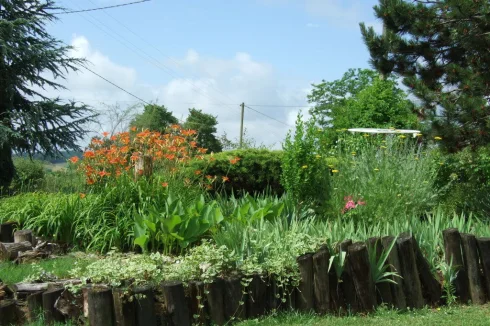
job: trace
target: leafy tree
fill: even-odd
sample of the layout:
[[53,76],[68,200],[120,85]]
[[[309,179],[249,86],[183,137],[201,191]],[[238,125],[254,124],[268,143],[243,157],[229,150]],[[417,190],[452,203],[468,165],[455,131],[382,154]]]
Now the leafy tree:
[[242,149],[271,149],[262,143],[258,144],[256,140],[253,137],[249,136],[248,129],[244,128],[242,141],[242,145],[240,147],[240,142],[238,137],[235,137],[233,140],[229,138],[225,131],[219,138],[220,143],[225,151]]
[[173,116],[172,112],[168,110],[165,106],[161,105],[153,104],[144,105],[144,109],[143,113],[136,115],[130,123],[131,127],[135,127],[139,129],[148,129],[154,131],[164,132],[170,125],[174,124],[178,124],[178,119]]
[[313,85],[313,91],[308,97],[310,103],[317,104],[310,111],[317,119],[320,126],[324,127],[328,135],[326,140],[330,143],[337,139],[336,130],[358,127],[369,128],[385,128],[392,127],[400,129],[405,128],[414,128],[417,124],[417,116],[413,113],[414,105],[408,100],[404,91],[400,89],[392,78],[380,80],[378,72],[367,69],[349,69],[341,79],[330,82],[323,82],[317,85]]
[[221,152],[223,148],[222,149],[222,145],[216,136],[217,129],[216,127],[218,123],[217,117],[209,114],[203,113],[202,110],[198,110],[194,108],[189,109],[189,114],[183,126],[184,128],[197,130],[198,133],[197,140],[200,147],[207,148],[209,152]]
[[420,114],[431,122],[435,135],[442,136],[445,148],[453,153],[469,145],[474,148],[490,142],[489,100],[490,96],[490,37],[490,2],[481,0],[421,0],[413,1],[391,0],[380,0],[379,5],[374,7],[375,15],[382,20],[386,28],[384,35],[377,35],[373,29],[361,24],[361,30],[365,42],[371,54],[371,64],[383,74],[393,73],[403,78],[403,83],[424,103]]
[[84,125],[93,119],[92,111],[85,106],[74,103],[64,104],[58,98],[51,99],[44,95],[40,89],[50,88],[63,90],[64,86],[55,81],[58,77],[63,79],[66,72],[75,71],[85,63],[84,59],[70,58],[67,53],[72,49],[49,35],[46,30],[46,24],[56,20],[52,12],[62,10],[51,0],[0,0],[0,7],[0,187],[7,187],[12,180],[15,170],[12,159],[13,151],[31,154],[38,152],[55,155],[64,149],[79,149],[76,142],[85,135]]

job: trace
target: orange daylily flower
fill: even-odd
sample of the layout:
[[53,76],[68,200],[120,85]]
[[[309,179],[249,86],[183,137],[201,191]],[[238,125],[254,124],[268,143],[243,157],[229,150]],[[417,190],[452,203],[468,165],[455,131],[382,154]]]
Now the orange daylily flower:
[[161,187],[168,187],[168,182],[164,182],[160,184],[163,186]]
[[229,178],[226,176],[222,176],[222,181],[225,182],[229,181]]
[[109,132],[104,132],[101,134],[105,137],[107,137],[109,134]]
[[79,195],[81,199],[83,199],[87,196],[86,195],[85,193],[80,193],[80,195]]
[[75,156],[71,158],[70,157],[69,161],[74,164],[75,164],[79,161],[79,157]]

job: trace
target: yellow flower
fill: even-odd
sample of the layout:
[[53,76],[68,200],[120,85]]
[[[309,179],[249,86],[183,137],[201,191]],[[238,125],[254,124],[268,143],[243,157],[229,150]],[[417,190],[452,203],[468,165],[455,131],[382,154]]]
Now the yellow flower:
[[417,157],[415,157],[415,160],[419,160],[419,158]]
[[404,139],[407,137],[404,135],[400,135],[399,138]]
[[417,133],[416,136],[420,136],[419,137],[423,135],[422,133]]
[[333,168],[334,166],[330,164],[331,165],[328,165],[329,168]]
[[374,171],[379,171],[379,169],[377,168],[375,168]]
[[387,129],[394,130],[396,129],[394,127],[390,127]]
[[433,138],[436,139],[434,140],[438,141],[442,140],[442,137],[437,136]]
[[354,152],[350,153],[354,156],[356,155],[356,152]]
[[333,172],[331,173],[337,173],[340,171],[335,169],[331,171]]
[[321,155],[317,154],[316,157],[317,159],[321,158]]
[[384,149],[388,148],[385,146],[380,146],[380,148]]
[[444,165],[444,163],[443,162],[439,162],[439,165]]
[[382,143],[386,143],[386,140],[382,140]]
[[305,169],[309,166],[306,165],[303,165],[302,168]]
[[401,197],[401,194],[397,194],[398,197]]
[[364,134],[363,136],[365,137],[369,137],[369,134]]

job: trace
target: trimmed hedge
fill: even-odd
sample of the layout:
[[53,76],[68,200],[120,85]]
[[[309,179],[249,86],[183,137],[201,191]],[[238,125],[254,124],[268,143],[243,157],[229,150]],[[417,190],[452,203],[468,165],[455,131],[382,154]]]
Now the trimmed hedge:
[[[281,170],[282,151],[273,151],[262,149],[243,149],[218,153],[213,155],[211,160],[211,155],[206,155],[206,160],[197,160],[190,163],[188,172],[190,176],[194,175],[194,171],[199,170],[208,175],[225,176],[229,177],[229,181],[224,183],[217,182],[214,191],[224,191],[227,193],[241,193],[245,192],[251,194],[259,192],[269,191],[278,195],[282,194],[284,190],[280,182],[282,169]],[[241,159],[233,165],[229,162],[236,157]]]

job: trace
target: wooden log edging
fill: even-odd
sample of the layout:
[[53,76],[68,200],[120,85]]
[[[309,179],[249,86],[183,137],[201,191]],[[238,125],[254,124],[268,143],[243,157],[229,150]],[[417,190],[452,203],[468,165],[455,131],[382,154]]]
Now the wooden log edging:
[[419,278],[414,248],[413,237],[407,233],[402,233],[397,240],[397,248],[400,261],[400,273],[403,279],[403,287],[406,299],[407,307],[419,309],[423,307],[425,303],[424,302],[421,283]]
[[[380,305],[383,303],[388,305],[388,307],[393,306],[393,298],[390,285],[388,282],[380,282],[382,283],[375,284],[377,301],[377,304]],[[376,255],[375,256],[377,262],[380,258],[384,249],[384,245],[379,237],[374,237],[367,240],[368,250],[375,250]]]
[[478,251],[482,266],[482,272],[487,295],[487,299],[490,300],[490,238],[477,238],[477,243]]
[[[406,310],[407,306],[406,300],[403,288],[403,280],[401,276],[401,265],[399,259],[398,253],[397,244],[395,243],[387,258],[388,267],[388,271],[393,273],[397,273],[400,277],[392,276],[390,278],[394,283],[389,284],[391,289],[392,295],[393,303],[396,308],[400,310]],[[387,236],[382,238],[382,243],[384,248],[388,248],[396,241],[395,237],[391,236]]]
[[89,326],[101,326],[114,325],[115,318],[114,317],[114,313],[113,296],[111,288],[94,287],[88,290],[88,304]]
[[297,301],[297,310],[304,312],[311,312],[314,308],[314,284],[313,261],[313,256],[310,252],[297,258],[297,263],[299,267],[300,275],[300,283],[297,289],[296,299]]
[[484,286],[483,288],[480,272],[480,267],[476,239],[474,235],[462,233],[461,236],[461,240],[462,244],[464,265],[465,265],[468,278],[468,284],[469,296],[473,304],[484,304],[486,300],[485,299]]
[[323,246],[318,252],[313,255],[312,259],[313,259],[314,292],[315,312],[322,314],[326,314],[330,309],[330,286],[328,268],[329,268],[330,254],[327,247]]
[[457,275],[454,283],[456,295],[462,303],[467,303],[469,299],[468,284],[468,279],[466,270],[464,264],[462,253],[461,237],[459,231],[454,228],[443,230],[444,247],[446,263],[449,265],[452,264],[452,267],[456,269]]
[[375,286],[372,277],[367,247],[365,243],[361,242],[357,242],[349,246],[347,258],[349,262],[349,266],[355,287],[356,295],[359,301],[359,309],[364,312],[373,311],[376,307],[376,301]]

